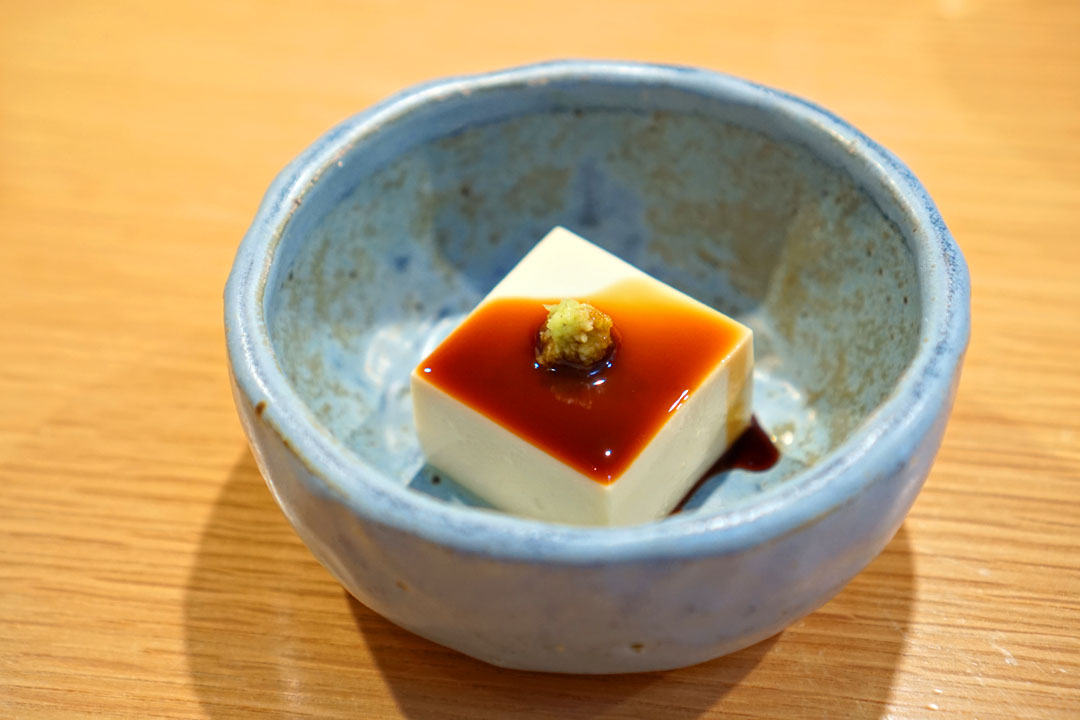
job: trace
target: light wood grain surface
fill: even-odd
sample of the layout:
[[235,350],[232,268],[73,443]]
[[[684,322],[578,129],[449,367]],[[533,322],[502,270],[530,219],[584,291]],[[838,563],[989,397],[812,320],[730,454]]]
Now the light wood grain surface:
[[[280,717],[439,718],[960,717],[965,718],[1080,717],[1080,122],[1080,4],[1073,2],[714,2],[336,3],[312,2],[3,3],[0,24],[0,717]],[[566,56],[630,58],[698,65],[738,74],[810,97],[843,115],[904,158],[931,189],[971,265],[975,328],[957,404],[940,456],[905,526],[880,557],[832,602],[775,638],[726,658],[677,672],[606,678],[558,677],[498,670],[412,636],[352,601],[296,538],[261,482],[236,421],[226,381],[220,296],[233,253],[269,180],[290,158],[333,123],[402,87],[428,78]]]

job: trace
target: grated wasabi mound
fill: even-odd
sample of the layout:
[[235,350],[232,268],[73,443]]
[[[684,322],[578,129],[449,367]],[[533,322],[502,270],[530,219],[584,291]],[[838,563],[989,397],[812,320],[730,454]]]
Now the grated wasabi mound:
[[613,343],[611,332],[613,324],[611,318],[590,304],[571,299],[563,299],[559,303],[545,306],[549,313],[545,324],[541,327],[536,354],[536,362],[543,366],[569,365],[588,368],[603,361]]

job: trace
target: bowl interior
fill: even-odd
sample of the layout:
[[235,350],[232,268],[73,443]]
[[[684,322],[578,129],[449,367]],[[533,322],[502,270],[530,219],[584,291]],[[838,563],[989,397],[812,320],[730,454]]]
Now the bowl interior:
[[755,414],[781,447],[782,461],[765,473],[730,470],[701,484],[685,511],[704,512],[753,502],[756,496],[816,463],[845,439],[889,394],[919,345],[920,302],[916,261],[887,199],[866,189],[829,157],[832,139],[794,131],[784,117],[680,88],[643,89],[629,84],[579,83],[562,86],[516,86],[436,98],[395,113],[343,153],[313,182],[280,238],[264,297],[268,325],[279,365],[318,423],[385,479],[453,503],[483,506],[482,502],[425,466],[412,427],[408,373],[527,251],[556,224],[565,226],[659,278],[749,325],[755,332]]

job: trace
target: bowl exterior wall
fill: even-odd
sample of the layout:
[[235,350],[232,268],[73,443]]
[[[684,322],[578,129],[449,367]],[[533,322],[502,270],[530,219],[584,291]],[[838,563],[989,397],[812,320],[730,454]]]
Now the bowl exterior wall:
[[263,476],[290,523],[321,564],[359,601],[399,626],[435,642],[495,665],[524,670],[572,673],[617,673],[665,670],[700,663],[746,647],[775,634],[828,601],[882,550],[898,529],[924,481],[940,444],[959,377],[957,372],[948,395],[938,399],[936,420],[924,435],[910,438],[913,452],[870,481],[855,499],[779,538],[734,554],[684,559],[590,564],[508,562],[497,557],[458,551],[358,516],[313,474],[233,383],[240,418]]

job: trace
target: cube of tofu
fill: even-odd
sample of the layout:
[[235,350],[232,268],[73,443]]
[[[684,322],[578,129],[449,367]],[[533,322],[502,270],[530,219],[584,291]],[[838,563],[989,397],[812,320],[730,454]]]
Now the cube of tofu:
[[[517,514],[571,525],[629,525],[665,517],[750,423],[753,355],[751,329],[657,280],[566,229],[556,228],[538,243],[411,375],[415,425],[428,462],[498,509]],[[549,308],[583,317],[607,317],[614,346],[601,363],[569,373],[538,362],[541,332],[548,327]],[[600,315],[585,315],[576,303],[588,303]],[[562,318],[552,318],[558,334]]]

